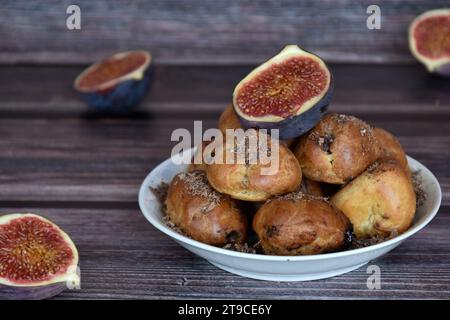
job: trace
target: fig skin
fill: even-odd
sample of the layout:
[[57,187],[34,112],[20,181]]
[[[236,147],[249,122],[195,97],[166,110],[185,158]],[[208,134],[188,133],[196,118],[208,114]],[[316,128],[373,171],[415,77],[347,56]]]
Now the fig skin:
[[388,237],[394,234],[400,234],[404,232],[409,228],[413,221],[416,209],[416,197],[412,183],[407,172],[401,164],[394,159],[385,158],[378,161],[370,167],[362,174],[345,186],[331,198],[331,202],[345,214],[350,220],[353,226],[354,233],[358,239],[364,239],[376,236]]
[[[429,72],[448,77],[450,76],[450,50],[445,54],[437,58],[428,56],[418,48],[422,39],[417,39],[417,34],[416,33],[420,27],[421,23],[435,19],[446,18],[446,25],[450,28],[450,9],[434,9],[423,13],[414,19],[410,25],[408,35],[409,44],[410,50],[414,57],[423,64],[424,64]],[[430,32],[428,36],[430,35],[439,41],[447,41],[446,47],[450,49],[450,40],[440,39],[437,38],[442,35],[438,32]]]
[[253,229],[257,234],[260,240],[264,253],[274,255],[310,255],[317,254],[339,250],[346,245],[346,234],[350,229],[350,225],[348,219],[337,209],[324,199],[305,194],[298,192],[274,198],[265,203],[257,212],[253,221]]
[[13,287],[5,285],[0,284],[0,299],[13,300],[41,300],[50,298],[58,295],[68,288],[67,287],[66,283],[56,283],[51,285],[32,287]]
[[357,176],[378,159],[381,151],[372,129],[369,125],[356,117],[339,114],[327,114],[309,133],[301,137],[299,143],[295,148],[294,153],[298,160],[302,169],[304,176],[312,180],[333,184],[344,184]]
[[[149,91],[152,83],[154,70],[152,64],[152,55],[148,52],[141,49],[136,51],[131,51],[118,53],[101,61],[94,64],[78,75],[74,82],[74,88],[80,95],[81,99],[85,101],[89,107],[101,112],[122,113],[132,110],[143,100]],[[129,58],[132,59],[137,57],[144,60],[132,70],[124,69],[126,73],[120,73],[109,79],[102,79],[106,82],[95,83],[95,79],[84,85],[85,79],[94,73],[99,69],[101,74],[106,71],[101,69],[103,67],[107,70],[108,66],[114,72],[119,66],[113,67],[117,60],[119,65],[123,59]]]
[[[72,254],[72,259],[64,272],[59,274],[55,274],[45,280],[37,280],[33,281],[26,279],[19,281],[0,276],[0,299],[17,300],[37,300],[49,298],[59,294],[70,286],[74,288],[80,286],[80,278],[77,272],[78,262],[78,251],[68,235],[52,222],[40,216],[29,213],[24,214],[12,214],[0,216],[0,226],[6,227],[12,222],[16,223],[24,221],[29,221],[29,219],[37,219],[44,224],[46,229],[51,225],[51,230],[58,234]],[[28,234],[28,237],[33,236]],[[2,267],[1,260],[0,267]]]
[[204,243],[216,246],[223,246],[229,243],[243,243],[247,238],[247,218],[240,210],[238,204],[228,196],[219,194],[208,183],[204,171],[195,171],[188,173],[181,173],[174,177],[169,187],[167,197],[165,202],[167,215],[172,223],[178,227],[187,235],[193,239]]
[[[251,128],[274,129],[279,129],[279,139],[289,139],[298,137],[312,128],[321,118],[327,109],[333,94],[333,77],[330,71],[326,65],[319,57],[300,48],[294,45],[288,45],[278,55],[272,58],[255,69],[251,72],[235,87],[233,95],[233,105],[242,125],[246,129]],[[315,62],[322,71],[326,78],[327,83],[319,94],[303,102],[302,105],[297,107],[297,111],[286,117],[269,113],[262,116],[255,116],[249,115],[242,111],[238,101],[242,90],[253,81],[258,81],[258,77],[273,66],[281,65],[293,58],[305,58]]]

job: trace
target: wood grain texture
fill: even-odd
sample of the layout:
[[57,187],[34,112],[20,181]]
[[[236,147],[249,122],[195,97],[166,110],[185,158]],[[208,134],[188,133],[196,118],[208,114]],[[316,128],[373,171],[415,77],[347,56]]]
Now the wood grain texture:
[[[176,143],[170,142],[171,131],[177,128],[193,128],[193,118],[187,119],[129,120],[106,120],[60,119],[48,121],[44,119],[18,120],[0,120],[0,147],[2,151],[0,155],[0,200],[31,201],[119,201],[136,202],[139,185],[148,172],[157,164],[170,156],[171,147]],[[378,121],[371,121],[396,133],[408,154],[415,158],[431,169],[438,177],[444,189],[443,203],[450,204],[450,171],[448,159],[450,159],[450,126],[441,129],[443,136],[418,136],[417,132],[424,132],[429,129],[429,123],[424,121]],[[205,128],[215,126],[215,119],[204,122]],[[411,131],[413,125],[416,131]]]
[[[270,282],[248,279],[228,273],[217,268],[186,250],[151,226],[145,219],[138,209],[88,209],[31,207],[21,207],[20,211],[32,211],[50,218],[68,233],[77,245],[80,254],[81,290],[65,291],[56,299],[190,299],[200,298],[207,299],[406,299],[450,299],[450,253],[447,246],[450,241],[450,207],[445,206],[432,223],[390,253],[372,262],[381,268],[381,290],[367,290],[366,283],[368,275],[365,267],[343,275],[323,280],[304,282]],[[16,212],[19,208],[0,207],[0,212]]]
[[407,43],[407,28],[413,18],[424,11],[449,5],[447,0],[385,0],[376,2],[382,10],[381,30],[370,30],[366,28],[367,7],[374,2],[370,0],[309,0],[305,1],[287,0],[274,1],[264,0],[251,1],[245,0],[234,1],[220,0],[157,0],[147,1],[131,0],[95,1],[81,0],[77,1],[82,13],[82,30],[69,31],[66,27],[66,7],[74,1],[66,0],[52,0],[33,2],[26,0],[3,0],[0,15],[0,63],[89,63],[114,52],[138,48],[149,49],[159,63],[170,64],[239,64],[263,61],[277,52],[287,43],[295,43],[322,56],[331,62],[413,62]]
[[[230,94],[235,84],[251,67],[186,67],[157,67],[153,90],[140,110],[126,118],[102,117],[88,112],[71,87],[71,82],[81,68],[7,67],[0,68],[0,134],[0,169],[0,201],[78,201],[135,202],[139,185],[147,173],[157,164],[169,156],[171,148],[170,136],[173,130],[179,127],[193,129],[193,120],[203,120],[205,128],[214,127],[220,113],[231,99]],[[429,167],[438,177],[444,188],[444,204],[450,204],[450,151],[447,147],[450,143],[450,83],[444,79],[431,77],[422,69],[411,66],[353,66],[337,65],[332,67],[336,80],[335,96],[330,110],[353,114],[393,132],[400,140],[409,154]]]
[[450,81],[431,77],[418,66],[392,66],[332,65],[337,85],[331,110],[354,114],[373,124],[390,130],[398,137],[408,153],[431,169],[438,178],[443,192],[443,205],[432,223],[392,252],[375,261],[382,271],[382,290],[366,290],[366,267],[335,278],[301,283],[273,283],[242,278],[220,270],[185,250],[146,222],[137,205],[137,191],[145,175],[158,163],[170,155],[170,135],[173,129],[181,127],[191,129],[195,120],[204,120],[204,128],[215,126],[219,114],[229,101],[233,86],[252,67],[248,66],[167,66],[158,68],[153,90],[139,110],[125,117],[103,117],[88,111],[71,88],[72,79],[81,69],[77,67],[0,67],[0,214],[30,211],[49,217],[70,234],[80,250],[82,282],[82,290],[65,292],[56,299],[136,299],[214,298],[295,299],[397,299],[450,298],[450,254],[447,246],[450,241],[450,125]]
[[[388,113],[404,117],[420,115],[433,121],[448,120],[450,112],[450,83],[446,78],[431,76],[420,66],[397,66],[330,64],[335,81],[334,96],[330,107],[378,117]],[[254,66],[156,66],[153,88],[139,110],[147,112],[149,117],[169,117],[175,114],[197,114],[206,117],[216,116],[231,100],[234,87]],[[73,81],[84,67],[30,67],[0,66],[0,111],[2,118],[21,117],[31,117],[80,116],[86,109],[84,103],[80,101],[73,87]],[[392,116],[385,116],[386,119],[399,119]]]

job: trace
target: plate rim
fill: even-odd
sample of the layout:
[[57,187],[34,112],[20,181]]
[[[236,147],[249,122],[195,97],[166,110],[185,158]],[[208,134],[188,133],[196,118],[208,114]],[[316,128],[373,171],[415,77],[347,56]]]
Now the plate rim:
[[[158,219],[154,219],[147,211],[145,204],[145,200],[146,192],[151,192],[149,188],[149,181],[153,173],[163,166],[167,165],[167,162],[173,161],[171,157],[163,161],[153,168],[147,175],[139,188],[138,199],[140,209],[145,218],[158,230],[175,240],[180,241],[188,245],[213,253],[238,258],[265,261],[290,261],[294,262],[309,261],[325,260],[337,258],[342,258],[374,251],[402,242],[422,229],[431,222],[438,212],[442,201],[442,192],[439,182],[433,173],[424,165],[410,156],[407,156],[408,164],[412,164],[420,170],[425,172],[431,179],[436,188],[437,201],[433,205],[428,214],[422,222],[415,226],[410,228],[405,232],[393,238],[380,243],[361,248],[329,253],[325,253],[314,255],[288,256],[279,256],[240,252],[213,246],[187,237],[172,230]],[[183,151],[192,154],[194,148]]]

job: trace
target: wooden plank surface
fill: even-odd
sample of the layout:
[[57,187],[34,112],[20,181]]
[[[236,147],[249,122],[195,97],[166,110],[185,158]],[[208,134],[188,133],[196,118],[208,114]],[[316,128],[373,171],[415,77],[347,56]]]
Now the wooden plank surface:
[[[89,111],[73,90],[71,82],[81,68],[3,67],[0,71],[0,127],[1,170],[0,200],[57,201],[119,201],[134,202],[140,182],[155,165],[168,157],[171,149],[170,135],[173,130],[179,127],[193,129],[193,120],[203,120],[204,128],[215,127],[218,116],[231,99],[231,93],[234,85],[252,67],[158,67],[152,92],[138,111],[127,117],[100,117]],[[450,151],[447,147],[450,143],[450,84],[446,79],[431,77],[420,67],[404,66],[361,66],[333,65],[336,84],[334,99],[330,110],[354,114],[373,124],[390,130],[399,138],[408,153],[432,169],[445,187],[450,185]],[[450,204],[449,190],[444,188],[444,204]]]
[[[263,60],[277,52],[287,43],[295,43],[319,54],[329,61],[350,62],[413,62],[407,43],[407,27],[414,17],[426,10],[449,6],[448,0],[385,0],[375,2],[371,0],[309,0],[305,1],[287,0],[272,1],[262,0],[251,1],[245,0],[234,1],[220,0],[154,0],[150,1],[130,0],[96,1],[80,0],[75,3],[81,7],[81,30],[70,31],[66,27],[66,8],[74,2],[70,0],[50,0],[34,2],[27,0],[3,0],[0,16],[0,63],[89,63],[109,54],[133,48],[149,49],[159,62],[177,64],[243,64]],[[381,10],[381,30],[369,30],[366,26],[367,6],[378,3]]]
[[[450,241],[450,207],[444,206],[431,224],[388,254],[372,262],[381,268],[381,290],[367,290],[366,283],[368,275],[364,266],[355,271],[334,278],[305,282],[270,282],[254,280],[241,277],[223,271],[185,250],[175,242],[151,226],[137,208],[123,208],[115,209],[22,207],[21,210],[39,213],[53,220],[67,231],[77,245],[80,253],[81,290],[65,291],[57,299],[191,299],[199,298],[230,299],[411,299],[450,299],[450,253],[447,246]],[[18,208],[2,207],[0,212],[16,212]]]
[[384,127],[397,135],[408,153],[431,169],[439,179],[443,192],[443,204],[437,217],[430,225],[389,254],[373,262],[382,268],[382,290],[369,291],[366,287],[367,274],[365,268],[334,278],[302,283],[273,283],[247,279],[224,272],[188,252],[146,222],[137,205],[137,191],[145,175],[158,163],[168,157],[171,148],[170,135],[173,129],[181,127],[192,128],[194,120],[204,120],[204,127],[214,127],[220,112],[229,101],[233,86],[252,67],[198,66],[162,66],[157,68],[153,90],[138,111],[125,117],[102,117],[87,111],[71,88],[72,79],[82,69],[74,67],[0,67],[0,213],[31,211],[48,216],[69,233],[79,248],[81,260],[82,290],[64,292],[58,299],[113,298],[269,298],[319,299],[332,298],[353,299],[378,298],[450,298],[450,253],[448,249],[450,221],[450,82],[442,78],[431,77],[421,67],[399,66],[332,65],[336,80],[335,98],[331,110],[354,114],[375,125]]

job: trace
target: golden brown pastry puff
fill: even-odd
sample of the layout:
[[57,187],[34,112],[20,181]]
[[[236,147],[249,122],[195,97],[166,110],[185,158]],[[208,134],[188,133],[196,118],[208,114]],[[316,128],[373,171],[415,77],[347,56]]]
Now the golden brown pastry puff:
[[247,234],[247,222],[246,217],[238,208],[234,200],[217,192],[209,186],[204,172],[200,171],[196,171],[188,173],[181,173],[174,177],[169,187],[166,202],[166,213],[170,220],[174,224],[190,237],[201,242],[217,246],[222,246],[230,242],[242,243],[246,240]]
[[[294,191],[300,186],[302,176],[301,169],[293,153],[283,144],[279,143],[278,161],[278,167],[274,164],[263,164],[259,163],[251,164],[249,162],[229,164],[225,161],[227,153],[236,154],[236,143],[231,143],[229,147],[225,142],[220,149],[216,151],[216,157],[220,159],[224,159],[223,164],[214,163],[207,166],[206,170],[208,180],[212,187],[221,193],[225,193],[236,199],[250,201],[264,201],[268,199],[272,196],[286,193]],[[267,169],[270,167],[276,169],[273,174],[264,174],[263,168]],[[268,138],[269,143],[274,140]],[[246,158],[250,156],[246,153]],[[257,130],[249,129],[255,132]],[[272,154],[273,158],[276,155]]]
[[389,236],[393,234],[399,234],[407,230],[411,224],[415,215],[416,205],[416,199],[414,189],[406,171],[395,159],[383,159],[370,167],[363,173],[344,187],[331,198],[331,202],[345,214],[350,220],[353,225],[353,229],[357,238],[367,238],[378,235],[383,236]]
[[377,141],[370,126],[364,122],[352,116],[337,114],[328,114],[307,134],[301,138],[294,152],[301,166],[304,176],[312,180],[335,184],[344,184],[357,176],[378,158],[380,151]]
[[347,232],[350,228],[348,220],[343,214],[324,199],[304,194],[300,192],[296,192],[268,200],[257,212],[253,221],[253,229],[259,237],[263,251],[267,254],[276,255],[308,255],[334,251],[339,249],[346,244]]
[[326,195],[325,189],[322,183],[308,179],[308,178],[303,177],[301,182],[300,191],[303,193],[311,195],[318,197],[325,197]]
[[408,164],[407,160],[406,155],[401,145],[397,139],[393,135],[387,131],[381,128],[374,128],[373,131],[378,141],[381,148],[381,157],[393,158],[397,160],[405,169],[408,169]]
[[226,129],[237,129],[242,128],[241,124],[238,117],[237,116],[232,105],[230,104],[223,112],[220,117],[218,122],[218,126],[219,130],[221,130],[223,134],[226,134]]
[[[225,136],[226,133],[226,129],[238,129],[242,128],[241,124],[237,115],[232,105],[229,105],[224,111],[221,115],[219,119],[218,125],[219,131],[220,129]],[[287,146],[289,147],[289,148],[293,146],[296,140],[294,139],[287,139],[285,140],[279,140],[282,142]]]

